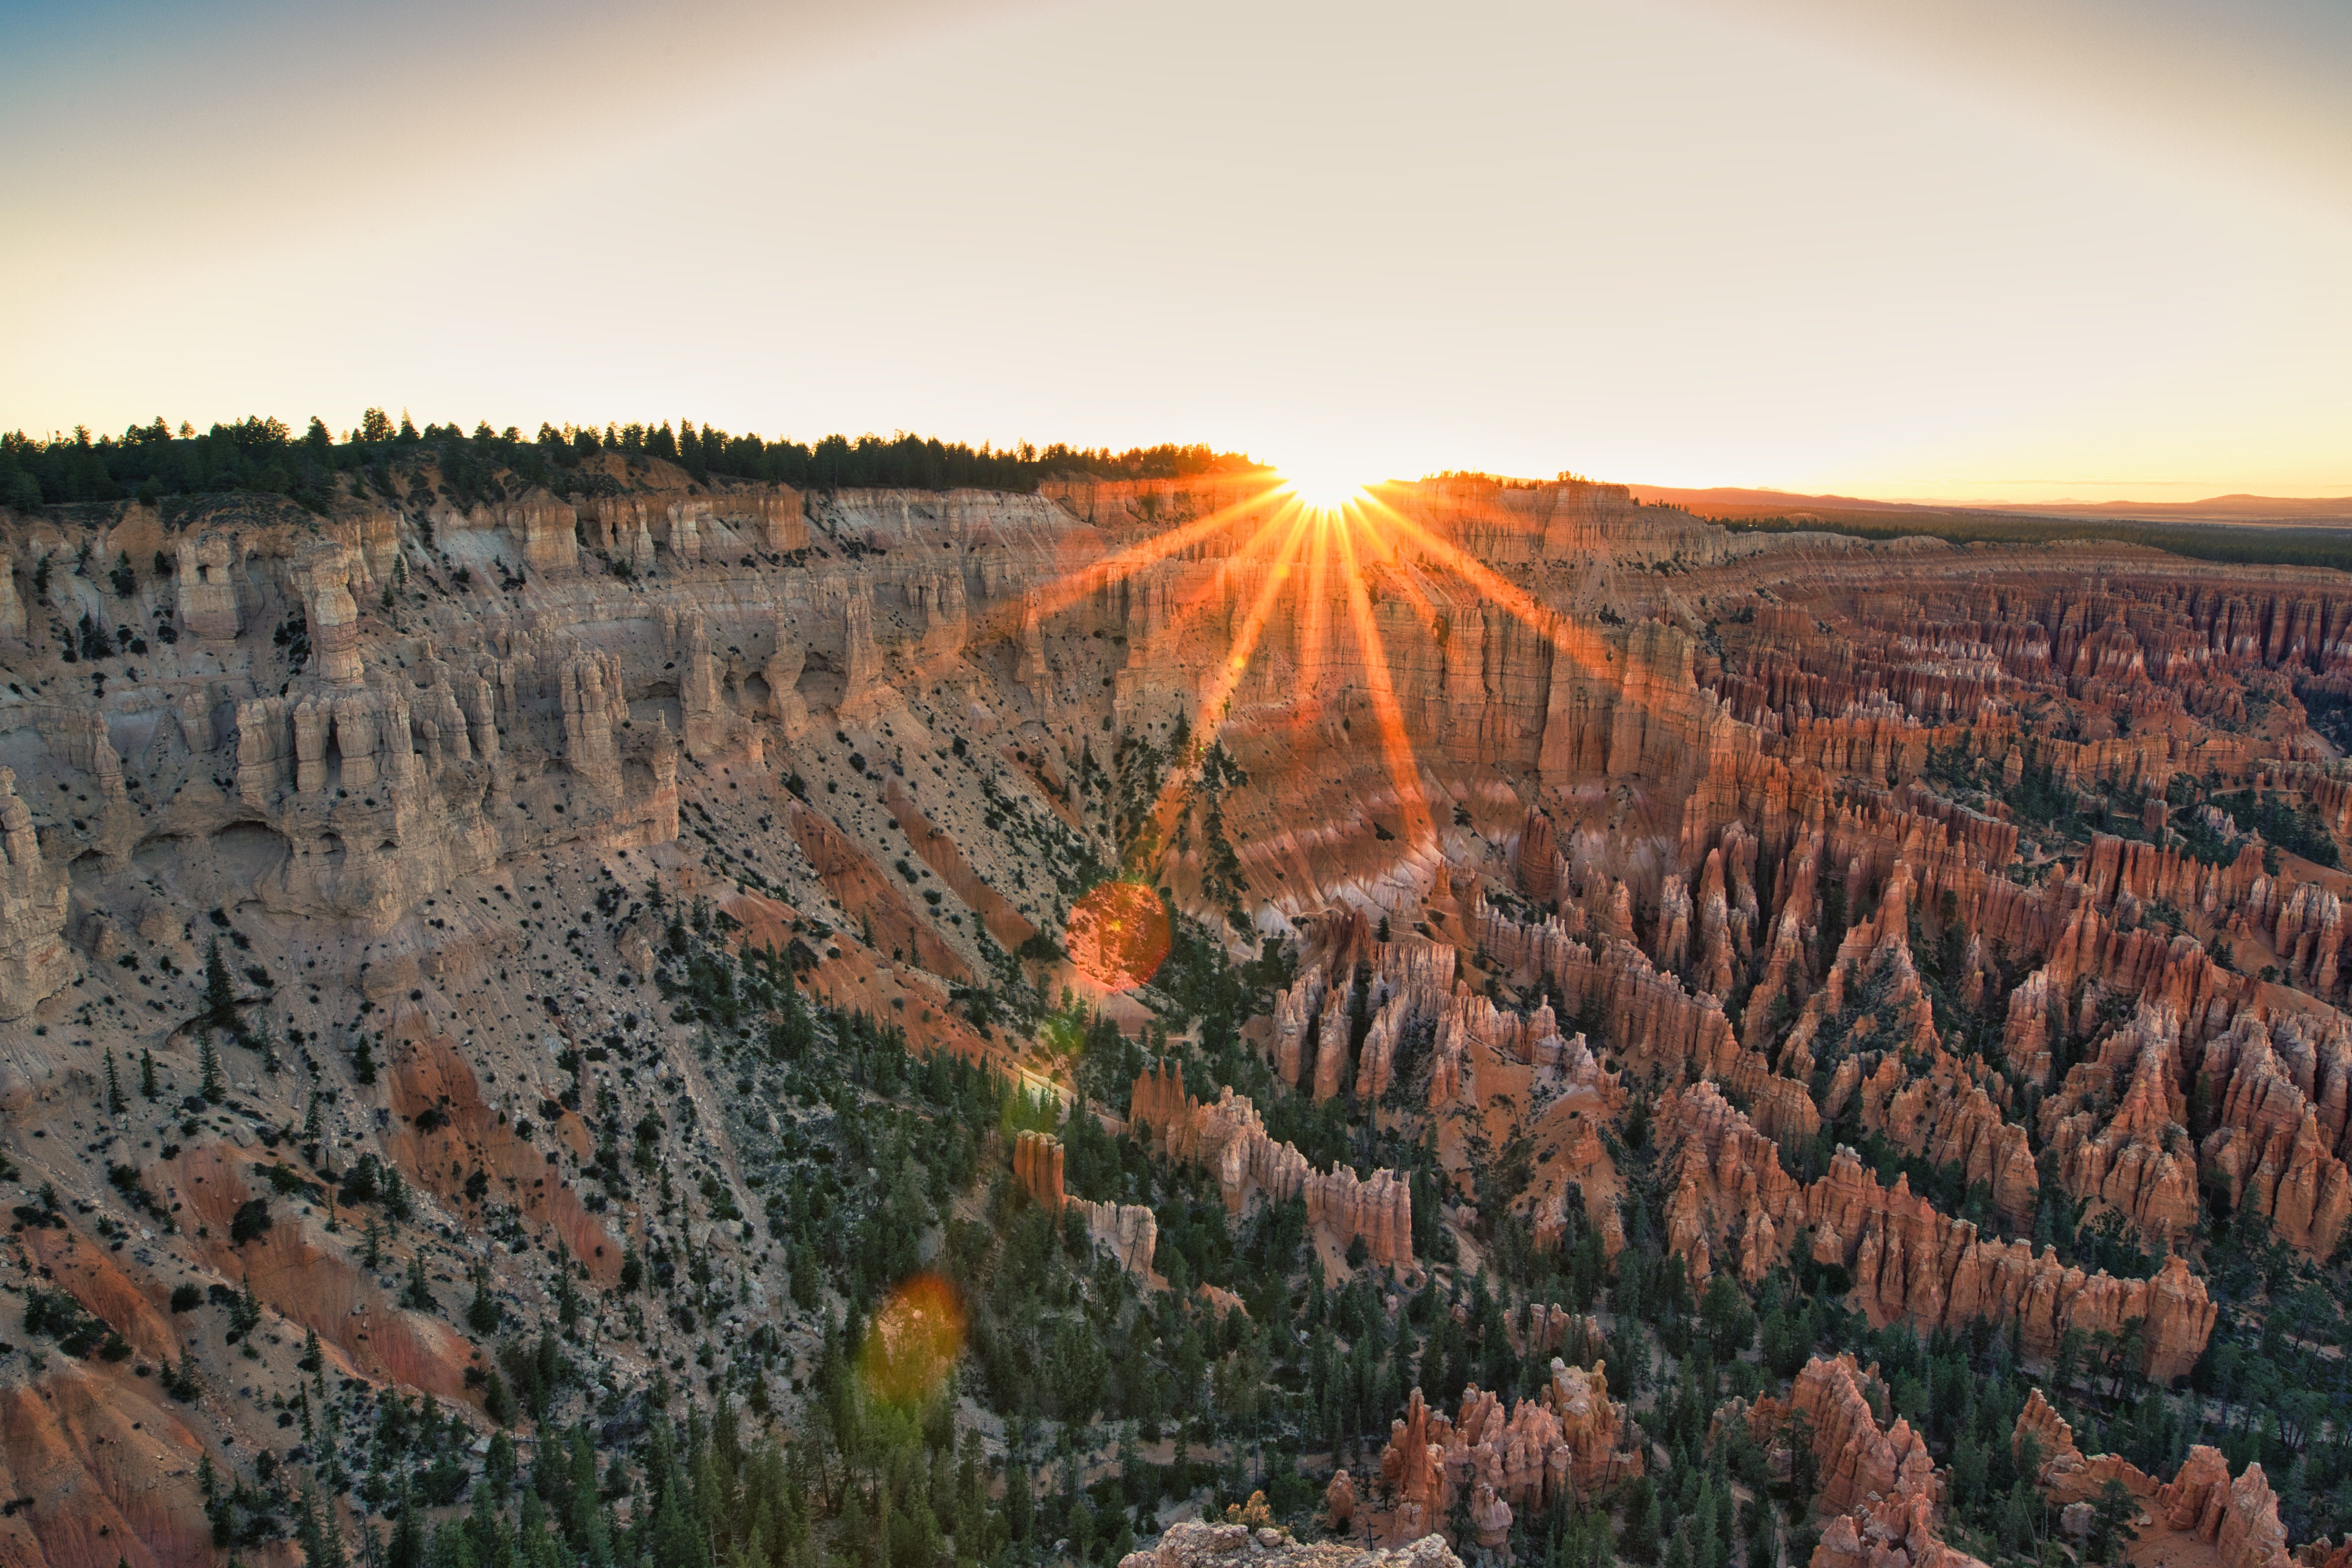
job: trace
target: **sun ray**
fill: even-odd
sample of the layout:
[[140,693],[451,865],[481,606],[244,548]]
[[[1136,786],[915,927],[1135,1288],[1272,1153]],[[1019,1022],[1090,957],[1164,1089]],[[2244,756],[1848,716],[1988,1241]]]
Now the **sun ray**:
[[1234,579],[1264,566],[1269,568],[1286,537],[1282,531],[1284,523],[1297,524],[1304,517],[1295,502],[1286,500],[1275,517],[1264,521],[1237,552],[1220,560],[1216,568],[1185,592],[1167,623],[1165,635],[1181,636],[1214,609],[1230,603],[1239,595]]
[[[1231,700],[1286,580],[1286,570],[1305,534],[1309,515],[1302,509],[1296,513],[1274,562],[1240,626],[1236,628],[1230,647],[1201,697],[1201,721],[1195,731],[1195,746],[1203,752],[1213,743],[1223,723]],[[1189,770],[1174,771],[1162,787],[1152,812],[1153,837],[1161,844],[1167,842]]]
[[1415,761],[1362,574],[1357,568],[1354,537],[1358,524],[1352,523],[1339,531],[1342,569],[1351,616],[1365,658],[1367,678],[1387,769],[1406,820],[1406,840],[1417,850],[1430,847],[1434,837]]
[[[1136,542],[1080,570],[1061,574],[1039,588],[1034,595],[992,605],[981,615],[964,646],[1018,635],[1033,604],[1040,617],[1059,614],[1086,595],[1137,575],[1199,542],[1245,523],[1256,522],[1252,540],[1265,532],[1266,520],[1252,515],[1277,495],[1280,487],[1270,482],[1248,497],[1175,528]],[[963,660],[962,646],[917,658],[909,667],[918,682]],[[1276,501],[1277,516],[1286,514],[1295,502],[1287,498]]]
[[[1085,595],[1132,576],[1210,537],[1252,521],[1252,512],[1278,494],[1279,486],[1270,485],[1250,497],[1163,532],[1152,534],[1123,547],[1078,572],[1066,574],[1040,591],[1039,614],[1056,614]],[[1276,502],[1286,510],[1288,503]]]
[[1462,578],[1480,594],[1496,603],[1552,645],[1556,656],[1569,658],[1582,671],[1594,668],[1586,640],[1577,636],[1570,618],[1546,605],[1528,592],[1379,499],[1371,498],[1395,531],[1413,540],[1444,569]]
[[1321,516],[1313,520],[1307,588],[1303,596],[1299,661],[1302,674],[1297,706],[1303,717],[1320,709],[1321,666],[1329,622],[1328,583],[1335,528],[1330,517]]

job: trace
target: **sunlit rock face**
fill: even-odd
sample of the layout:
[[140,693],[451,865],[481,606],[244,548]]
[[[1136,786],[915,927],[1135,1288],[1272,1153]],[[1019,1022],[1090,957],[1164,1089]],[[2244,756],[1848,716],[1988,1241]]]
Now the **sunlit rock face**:
[[[481,1427],[487,1383],[454,1319],[478,1288],[510,1333],[639,1270],[718,1270],[696,1336],[790,1324],[814,1355],[781,1194],[748,1185],[749,1157],[800,1133],[719,1062],[769,1039],[696,952],[764,975],[1066,1100],[1056,1128],[975,1131],[972,1187],[1055,1215],[1073,1259],[1156,1294],[1170,1278],[1155,1213],[1076,1156],[1085,1116],[1183,1169],[1238,1226],[1296,1212],[1328,1279],[1440,1279],[1439,1237],[1527,1237],[1612,1259],[1627,1245],[1616,1155],[1636,1115],[1661,1149],[1665,1230],[1697,1285],[1804,1264],[1874,1326],[2000,1330],[2034,1370],[2075,1332],[2111,1337],[2157,1382],[2186,1374],[2216,1328],[2194,1249],[2225,1204],[2315,1260],[2334,1256],[2352,1218],[2352,1060],[2341,878],[2323,861],[2352,823],[2352,789],[2305,706],[2352,693],[2352,589],[2317,571],[2236,568],[2103,545],[1989,550],[1725,530],[1605,486],[1456,479],[1381,487],[1341,513],[1303,518],[1265,475],[948,493],[702,483],[657,460],[551,491],[465,492],[421,469],[312,513],[259,500],[0,515],[0,1152],[62,1205],[23,1245],[143,1358],[186,1354],[174,1288],[251,1289],[282,1349],[317,1333],[325,1375],[436,1396]],[[8,1388],[9,1463],[53,1480],[0,1529],[21,1562],[197,1563],[210,1548],[192,1456],[286,1447],[273,1415],[299,1382],[284,1357],[236,1368],[257,1394],[193,1407],[131,1373],[60,1359]],[[1562,1355],[1538,1397],[1409,1407],[1394,1477],[1321,1480],[1329,1514],[1442,1568],[1458,1500],[1468,1552],[1643,1463],[1580,1316],[1546,1302],[1509,1328],[1525,1355]],[[1869,1416],[1867,1370],[1822,1361],[1786,1396],[1842,1442],[1817,1568],[1948,1562],[1914,1434]],[[1189,940],[1262,965],[1230,1049],[1264,1062],[1248,1095],[1145,1058],[1139,1037],[1182,1021],[1161,963]],[[2192,1460],[2163,1507],[2234,1563],[2275,1563],[2265,1483]],[[1106,1018],[1138,1052],[1107,1073],[1074,1040],[1012,1036],[1003,997],[1025,986]],[[2053,1187],[2148,1261],[2075,1269],[2032,1234]],[[395,1172],[421,1216],[372,1265],[362,1212],[316,1175]],[[1315,1142],[1292,1113],[1426,1137],[1412,1170]],[[1152,1559],[1308,1552],[1247,1531],[1169,1534]],[[650,1341],[606,1335],[597,1367],[634,1392],[656,1373]],[[1482,1197],[1478,1177],[1517,1143],[1535,1172],[1522,1191]],[[402,1300],[422,1237],[437,1258],[438,1310]],[[279,1216],[265,1235],[230,1239],[254,1201]]]

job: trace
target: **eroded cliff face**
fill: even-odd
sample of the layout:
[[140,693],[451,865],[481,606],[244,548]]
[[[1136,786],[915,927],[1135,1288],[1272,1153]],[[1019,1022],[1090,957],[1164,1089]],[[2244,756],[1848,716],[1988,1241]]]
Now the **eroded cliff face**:
[[1811,1560],[1811,1568],[1888,1568],[1904,1563],[1963,1568],[1979,1560],[1944,1542],[1937,1520],[1945,1485],[1923,1436],[1902,1416],[1884,1426],[1873,1410],[1887,1404],[1887,1392],[1874,1367],[1860,1368],[1849,1353],[1832,1358],[1813,1357],[1799,1373],[1786,1400],[1767,1396],[1744,1413],[1752,1436],[1760,1445],[1778,1441],[1791,1420],[1806,1434],[1820,1473],[1819,1506],[1827,1521]]
[[[1389,1506],[1362,1521],[1377,1540],[1411,1542],[1433,1530],[1446,1533],[1460,1504],[1465,1503],[1477,1548],[1492,1552],[1504,1546],[1514,1517],[1552,1505],[1588,1506],[1622,1481],[1643,1475],[1644,1464],[1622,1403],[1610,1400],[1605,1363],[1583,1370],[1555,1357],[1539,1394],[1509,1405],[1473,1385],[1465,1390],[1456,1417],[1432,1411],[1420,1388],[1412,1389],[1403,1415],[1391,1422],[1390,1440],[1380,1455],[1378,1494]],[[1352,1519],[1360,1504],[1352,1480],[1344,1487],[1337,1478],[1326,1504],[1335,1521],[1344,1511]]]
[[[2233,1480],[2222,1453],[2208,1445],[2192,1445],[2171,1480],[2160,1482],[2115,1454],[2083,1455],[2071,1426],[2035,1391],[2020,1417],[2011,1442],[2017,1454],[2037,1457],[2032,1480],[2078,1522],[2110,1484],[2119,1485],[2139,1509],[2137,1550],[2166,1561],[2210,1561],[2224,1568],[2284,1568],[2289,1560],[2276,1499],[2259,1462],[2250,1462]],[[2315,1542],[2324,1558],[2327,1542]]]
[[[162,1562],[205,1560],[185,1454],[284,1456],[309,1333],[329,1375],[482,1414],[490,1335],[453,1326],[469,1295],[507,1321],[570,1322],[633,1264],[723,1280],[699,1327],[822,1338],[750,1159],[800,1134],[708,1047],[737,1026],[698,942],[729,947],[731,987],[784,966],[807,994],[1041,1087],[1070,1083],[1072,1061],[1004,1028],[1006,994],[1065,987],[1132,1035],[1184,1020],[1165,986],[1108,985],[1059,952],[1075,899],[1116,869],[1159,889],[1214,942],[1281,971],[1245,1036],[1281,1098],[1430,1141],[1422,1172],[1304,1153],[1264,1105],[1150,1066],[1126,1119],[1243,1216],[1297,1201],[1331,1269],[1433,1279],[1416,1234],[1624,1247],[1617,1142],[1638,1108],[1666,1148],[1665,1229],[1693,1279],[1834,1268],[1871,1324],[2010,1325],[2029,1365],[2079,1331],[2136,1339],[2149,1378],[2188,1373],[2217,1321],[2197,1264],[2217,1199],[2324,1259],[2352,1218],[2352,1066],[2336,838],[2352,826],[2352,786],[2296,696],[2352,691],[2352,592],[2330,574],[2218,566],[2109,548],[1988,552],[1724,531],[1603,486],[1390,486],[1345,560],[1307,554],[1264,477],[937,494],[697,484],[659,462],[562,497],[514,486],[475,500],[423,468],[318,516],[257,502],[2,517],[0,754],[0,1142],[60,1210],[10,1243],[18,1282],[64,1290],[122,1337],[137,1359],[6,1364],[11,1472],[43,1508],[1,1525],[26,1560],[108,1567],[131,1532]],[[1406,1432],[1381,1511],[1468,1505],[1482,1541],[1523,1510],[1637,1467],[1599,1368],[1558,1366],[1538,1399],[1466,1404],[1442,1440]],[[1797,1388],[1886,1464],[1835,1505],[1831,1563],[1937,1559],[1932,1482],[1895,1432],[1848,1419],[1865,1373],[1822,1363]],[[1151,1289],[1159,1230],[1150,1210],[1067,1186],[1057,1144],[1004,1136],[986,1154]],[[2062,1196],[2146,1248],[2142,1267],[2084,1269],[2034,1226]],[[599,1386],[643,1389],[660,1354],[642,1327],[593,1339]],[[78,1432],[138,1426],[139,1515]],[[398,1182],[412,1218],[381,1235],[357,1170]],[[157,1405],[160,1374],[195,1358],[205,1391]],[[226,1349],[226,1300],[249,1294],[262,1318]],[[1481,1185],[1524,1142],[1525,1180]]]

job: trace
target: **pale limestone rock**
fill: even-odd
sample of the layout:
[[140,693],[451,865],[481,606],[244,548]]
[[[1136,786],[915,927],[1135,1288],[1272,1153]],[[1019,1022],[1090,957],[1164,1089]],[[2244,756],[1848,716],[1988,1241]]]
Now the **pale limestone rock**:
[[183,538],[177,547],[176,595],[178,621],[183,634],[208,642],[228,642],[236,639],[239,627],[236,587],[232,578],[233,548],[230,540],[208,532],[201,536]]
[[50,866],[44,858],[29,811],[16,795],[15,771],[0,766],[0,853],[5,856],[5,872],[0,872],[0,1019],[24,1018],[41,1001],[73,982],[79,973],[79,963],[62,935],[69,912],[70,888],[66,868]]

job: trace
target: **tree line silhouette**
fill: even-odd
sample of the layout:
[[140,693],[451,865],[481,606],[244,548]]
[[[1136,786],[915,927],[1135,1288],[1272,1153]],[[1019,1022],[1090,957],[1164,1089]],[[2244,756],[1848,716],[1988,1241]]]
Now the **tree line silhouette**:
[[277,417],[255,416],[200,431],[185,421],[175,428],[161,416],[115,436],[93,435],[87,426],[38,439],[21,431],[0,434],[0,503],[20,510],[49,505],[246,492],[279,496],[322,512],[347,474],[355,490],[394,468],[430,458],[446,470],[507,471],[521,481],[568,494],[618,486],[597,456],[618,453],[633,471],[658,459],[677,465],[696,482],[730,478],[818,489],[887,487],[938,490],[968,487],[1030,493],[1049,476],[1080,475],[1105,479],[1168,479],[1254,469],[1251,458],[1201,444],[1168,444],[1124,450],[1024,442],[1002,448],[906,434],[824,437],[812,444],[730,432],[695,422],[540,426],[537,432],[415,423],[373,408],[340,437],[315,416],[301,435]]

